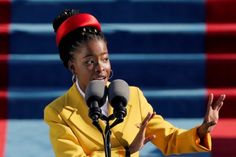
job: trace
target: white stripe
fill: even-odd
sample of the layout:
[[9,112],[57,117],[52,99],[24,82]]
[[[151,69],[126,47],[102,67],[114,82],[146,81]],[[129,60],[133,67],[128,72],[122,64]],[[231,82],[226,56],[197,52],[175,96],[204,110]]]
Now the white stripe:
[[173,124],[175,126],[179,128],[187,129],[191,129],[193,127],[202,123],[203,119],[201,118],[187,118],[189,119],[181,118],[166,118],[166,120]]
[[40,33],[47,34],[49,33],[54,34],[54,32],[53,28],[51,24],[20,24],[12,23],[14,24],[10,24],[10,32],[20,31],[21,32],[36,33]]
[[[113,33],[119,31],[124,31],[136,33],[150,33],[154,32],[159,33],[174,33],[178,32],[187,33],[204,33],[206,29],[206,27],[204,23],[199,23],[191,24],[181,23],[175,24],[169,23],[163,24],[151,23],[147,24],[139,23],[128,24],[124,23],[115,23],[111,24],[109,23],[106,23],[102,24],[102,29],[104,33]],[[31,33],[50,34],[54,34],[54,32],[51,24],[20,24],[14,23],[10,25],[10,32],[20,31],[25,32]]]
[[[35,156],[40,157],[53,157],[54,155],[53,149],[49,139],[49,129],[45,122],[41,119],[40,120],[32,119],[23,120],[22,118],[21,120],[15,119],[8,119],[7,134],[7,140],[5,146],[6,146],[5,151],[5,157],[12,157],[16,156],[23,157],[31,157]],[[34,112],[36,111],[31,111]]]
[[59,61],[60,59],[58,54],[42,54],[44,55],[40,54],[11,54],[9,55],[9,59],[10,63],[12,60],[13,62],[16,61],[31,61],[29,62],[38,61]]
[[21,90],[23,91],[15,91],[9,90],[8,95],[10,99],[30,99],[47,98],[55,98],[62,95],[66,92],[66,90],[50,91],[51,90],[43,91],[38,90],[25,91]]
[[[188,60],[186,61],[193,60],[204,61],[205,59],[205,55],[203,54],[150,54],[146,53],[148,54],[111,54],[110,57],[111,61],[181,61]],[[11,54],[9,55],[10,61],[10,62],[19,61],[30,61],[28,62],[37,61],[59,61],[59,55],[57,54],[43,54],[45,55],[39,54]]]
[[150,97],[148,98],[153,97],[197,97],[206,95],[206,90],[204,89],[169,89],[167,90],[145,90],[143,91],[145,96]]
[[[9,89],[9,95],[8,95],[10,99],[28,99],[47,98],[54,98],[62,95],[66,92],[66,88],[65,90],[36,90],[38,89],[32,90],[19,90]],[[197,97],[206,95],[206,90],[204,89],[170,89],[168,90],[143,90],[144,95],[147,97],[170,97]]]
[[170,24],[158,24],[154,23],[144,24],[124,24],[119,23],[115,24],[103,24],[102,27],[105,33],[110,33],[118,31],[123,31],[145,33],[151,32],[166,33],[182,32],[185,33],[201,33],[205,32],[205,24],[201,23],[195,24],[188,24],[182,23],[174,24],[168,23]]
[[112,54],[114,55],[110,55],[111,60],[132,61],[132,60],[134,61],[138,60],[139,61],[152,61],[150,60],[157,61],[173,61],[194,60],[203,60],[205,59],[205,55],[203,54]]

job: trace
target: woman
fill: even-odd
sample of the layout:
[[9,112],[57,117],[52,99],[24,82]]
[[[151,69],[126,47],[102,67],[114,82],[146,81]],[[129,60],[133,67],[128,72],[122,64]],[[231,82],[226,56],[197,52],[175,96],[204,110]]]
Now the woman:
[[[89,14],[82,14],[75,10],[68,9],[64,11],[54,20],[53,25],[56,35],[56,42],[60,53],[60,57],[64,65],[72,72],[74,84],[64,95],[56,99],[45,108],[44,119],[49,126],[50,130],[50,137],[53,148],[57,157],[83,157],[88,156],[97,157],[105,157],[103,140],[99,131],[92,125],[92,121],[88,115],[88,108],[84,99],[84,93],[88,83],[92,80],[104,80],[107,84],[112,71],[109,58],[106,39],[101,31],[101,27],[96,18]],[[189,130],[178,129],[163,119],[160,115],[156,115],[151,106],[147,101],[140,89],[136,87],[130,87],[130,97],[127,106],[127,115],[122,123],[112,128],[111,139],[111,153],[112,157],[123,156],[130,156],[135,157],[139,156],[139,152],[144,145],[150,141],[155,144],[165,155],[195,152],[205,152],[211,150],[211,138],[209,132],[211,132],[218,120],[219,111],[223,104],[226,95],[221,95],[217,101],[213,104],[213,94],[210,95],[206,114],[202,124]],[[102,108],[102,114],[107,115],[112,114],[112,110],[106,101]],[[100,120],[103,130],[106,124]]]

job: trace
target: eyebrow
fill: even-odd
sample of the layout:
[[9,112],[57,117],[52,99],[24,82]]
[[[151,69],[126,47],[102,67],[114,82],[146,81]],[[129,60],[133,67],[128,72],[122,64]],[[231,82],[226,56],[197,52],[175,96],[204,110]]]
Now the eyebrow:
[[[89,54],[88,54],[86,55],[82,58],[93,57],[93,55]],[[101,56],[109,53],[107,52],[103,52],[99,55]]]
[[86,55],[82,58],[92,57],[94,55],[89,54],[87,55]]

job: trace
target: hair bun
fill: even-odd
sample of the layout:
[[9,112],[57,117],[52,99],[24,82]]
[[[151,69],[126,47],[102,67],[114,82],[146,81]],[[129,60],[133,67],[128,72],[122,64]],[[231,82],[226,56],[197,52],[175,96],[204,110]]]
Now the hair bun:
[[63,22],[68,18],[76,14],[79,14],[79,10],[71,9],[66,9],[62,11],[53,21],[53,26],[54,32],[57,32],[58,29]]

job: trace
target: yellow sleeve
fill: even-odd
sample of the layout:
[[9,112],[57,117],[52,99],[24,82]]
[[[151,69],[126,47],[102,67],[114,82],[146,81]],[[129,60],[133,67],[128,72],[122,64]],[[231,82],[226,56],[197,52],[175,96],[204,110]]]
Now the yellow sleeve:
[[[200,145],[200,140],[198,136],[197,135],[197,127],[193,128],[189,130],[180,129],[175,127],[171,124],[163,119],[161,115],[157,115],[149,122],[146,134],[147,137],[151,135],[156,135],[156,138],[151,142],[154,144],[161,150],[163,154],[167,155],[174,154],[190,153],[197,152],[206,152],[211,150],[211,138],[209,133],[206,137],[205,137],[201,143],[204,145]],[[148,112],[152,113],[153,112],[153,108],[151,106],[147,101],[143,94],[140,90],[138,90],[139,94],[140,108],[142,116],[142,119],[144,119]]]
[[[49,125],[50,135],[50,140],[52,144],[54,151],[56,157],[89,157],[87,156],[94,157],[104,157],[106,152],[102,151],[95,151],[90,154],[86,154],[80,144],[76,137],[72,131],[66,124],[61,117],[57,112],[57,111],[50,106],[47,106],[44,111],[44,121]],[[125,156],[125,149],[122,147],[118,147],[116,148],[112,148],[111,151],[112,156],[118,157],[121,156]]]

